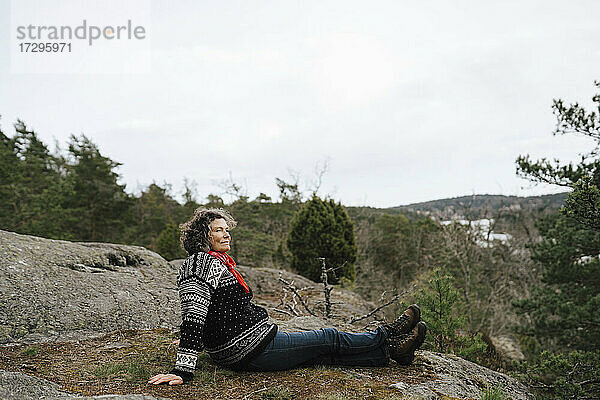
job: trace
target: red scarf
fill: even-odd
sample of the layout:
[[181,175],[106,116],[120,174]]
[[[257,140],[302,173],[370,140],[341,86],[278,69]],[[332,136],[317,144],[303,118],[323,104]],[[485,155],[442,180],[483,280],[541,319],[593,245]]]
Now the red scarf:
[[226,253],[218,252],[211,250],[207,253],[215,257],[221,261],[226,265],[228,269],[234,276],[237,280],[244,288],[247,294],[249,292],[249,288],[243,279],[241,275],[235,268],[236,264],[233,258]]

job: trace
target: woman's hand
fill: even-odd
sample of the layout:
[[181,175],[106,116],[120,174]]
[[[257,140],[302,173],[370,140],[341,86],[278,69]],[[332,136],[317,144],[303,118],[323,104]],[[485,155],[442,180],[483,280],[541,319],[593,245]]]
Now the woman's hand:
[[167,383],[170,385],[174,385],[183,384],[183,380],[180,376],[172,374],[159,374],[154,376],[149,379],[148,383],[153,384],[158,384]]

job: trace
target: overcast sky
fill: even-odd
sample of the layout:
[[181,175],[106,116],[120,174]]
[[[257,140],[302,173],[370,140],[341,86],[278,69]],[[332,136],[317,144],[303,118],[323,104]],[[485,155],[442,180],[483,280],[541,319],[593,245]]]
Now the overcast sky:
[[[515,159],[520,153],[573,160],[593,144],[585,138],[551,136],[555,121],[551,108],[553,97],[590,106],[594,80],[600,80],[600,1],[318,1],[151,1],[147,38],[151,47],[150,72],[123,74],[97,73],[27,74],[10,72],[9,45],[16,28],[11,26],[11,1],[0,0],[0,122],[5,133],[12,137],[14,120],[21,117],[52,148],[56,138],[63,146],[70,135],[84,133],[96,143],[104,155],[124,164],[118,169],[129,192],[136,192],[152,182],[171,182],[175,194],[181,193],[184,177],[197,182],[198,200],[221,190],[216,184],[230,176],[245,187],[251,199],[261,192],[277,197],[275,178],[290,179],[290,170],[300,174],[302,187],[314,176],[315,165],[328,160],[329,167],[320,190],[347,205],[391,206],[471,194],[529,195],[558,192],[560,188],[533,185],[515,176]],[[94,18],[76,10],[69,16],[74,20]],[[38,10],[58,3],[29,1]]]

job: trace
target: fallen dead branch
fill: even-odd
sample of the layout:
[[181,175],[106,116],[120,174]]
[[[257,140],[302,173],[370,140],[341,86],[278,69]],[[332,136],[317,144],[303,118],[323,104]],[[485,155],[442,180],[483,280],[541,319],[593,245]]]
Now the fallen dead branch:
[[[366,314],[359,316],[352,316],[348,321],[349,325],[354,323],[365,319],[373,315],[382,309],[398,301],[399,298],[415,290],[416,286],[415,284],[413,287],[395,295],[388,301],[372,310]],[[381,301],[386,293],[385,291],[380,298]]]
[[[284,296],[279,305],[284,305],[289,308],[290,306],[283,303],[287,296],[286,288],[290,290],[293,294],[292,299],[296,305],[296,297],[300,302],[301,304],[308,313],[316,317],[318,316],[309,308],[307,303],[304,299],[299,292],[305,290],[314,289],[311,287],[306,287],[300,289],[296,288],[293,281],[289,282],[282,278],[282,274],[280,272],[279,277],[279,281],[285,285],[284,290]],[[291,310],[297,315],[298,315],[295,310]]]

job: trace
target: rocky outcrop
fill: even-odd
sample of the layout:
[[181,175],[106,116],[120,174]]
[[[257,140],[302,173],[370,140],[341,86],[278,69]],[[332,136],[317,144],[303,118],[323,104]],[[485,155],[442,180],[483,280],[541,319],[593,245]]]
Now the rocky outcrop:
[[[0,231],[0,272],[4,278],[0,283],[0,343],[80,339],[120,329],[145,329],[161,327],[177,329],[181,322],[176,277],[181,260],[169,263],[157,254],[142,247],[100,243],[79,243],[47,239],[4,231]],[[280,272],[285,280],[294,282],[298,288],[314,287],[302,292],[311,307],[318,311],[323,310],[322,293],[316,283],[292,273],[268,268],[252,268],[240,266],[240,270],[254,289],[257,303],[268,308],[275,322],[295,330],[302,329],[301,320],[286,322],[295,314],[288,308],[277,312],[282,294],[282,285],[278,280]],[[332,295],[334,306],[334,319],[328,322],[318,321],[326,325],[334,324],[349,330],[361,328],[347,325],[344,320],[350,315],[365,314],[372,306],[350,291],[335,289]],[[295,308],[299,315],[307,315],[298,303]],[[305,329],[313,329],[315,325],[308,324]]]
[[60,390],[58,385],[41,378],[15,372],[9,372],[0,370],[0,399],[7,400],[38,400],[42,399],[51,400],[145,400],[170,400],[165,398],[138,394],[118,395],[85,396],[83,397],[68,393]]
[[[176,284],[176,276],[181,260],[169,263],[158,255],[142,247],[97,243],[76,243],[42,238],[0,231],[0,272],[4,279],[0,280],[0,345],[57,340],[81,339],[120,329],[145,329],[161,327],[177,329],[180,323],[179,299]],[[355,293],[337,288],[332,292],[333,318],[325,319],[321,285],[289,272],[265,268],[249,268],[241,266],[240,270],[254,290],[256,302],[266,307],[281,330],[293,331],[314,329],[329,326],[348,331],[362,331],[369,320],[362,321],[358,324],[348,324],[349,317],[367,313],[374,305],[365,301]],[[509,399],[529,399],[533,398],[524,386],[507,376],[453,356],[419,351],[420,367],[429,378],[426,382],[416,383],[398,381],[392,387],[411,398],[436,398],[479,399],[483,388],[501,386]],[[62,400],[79,398],[59,390],[56,384],[20,373],[0,371],[0,398],[19,399],[49,398]],[[299,288],[305,288],[301,295],[315,315],[310,315],[279,281],[279,275]],[[116,397],[99,396],[83,398],[88,399],[154,399],[140,395],[120,395]]]
[[400,381],[391,385],[405,395],[414,398],[429,400],[444,398],[453,399],[463,399],[467,398],[480,399],[482,391],[488,388],[500,388],[507,399],[518,400],[532,400],[534,397],[524,385],[514,379],[502,374],[452,355],[423,351],[418,353],[422,359],[423,367],[429,372],[435,374],[435,378],[419,384],[411,384]]
[[47,239],[4,231],[0,231],[0,272],[4,278],[0,282],[0,343],[70,339],[126,328],[141,329],[160,327],[177,327],[180,323],[178,295],[176,288],[174,267],[156,254],[142,247],[96,243],[78,243]]

